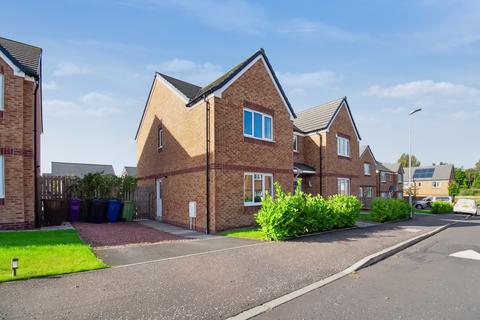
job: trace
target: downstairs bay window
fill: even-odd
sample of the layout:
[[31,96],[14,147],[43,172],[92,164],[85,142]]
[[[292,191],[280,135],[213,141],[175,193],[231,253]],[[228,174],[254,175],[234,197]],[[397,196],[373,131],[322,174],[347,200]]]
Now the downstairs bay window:
[[260,205],[262,198],[267,194],[273,195],[273,174],[257,173],[244,173],[244,205],[247,206]]

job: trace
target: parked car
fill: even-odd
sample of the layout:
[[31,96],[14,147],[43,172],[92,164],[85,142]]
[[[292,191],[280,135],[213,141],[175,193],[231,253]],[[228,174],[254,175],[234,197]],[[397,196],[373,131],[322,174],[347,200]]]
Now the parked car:
[[478,214],[478,207],[475,201],[476,200],[468,199],[461,199],[457,201],[457,202],[454,206],[454,213],[465,213],[474,215]]
[[431,208],[431,204],[436,201],[443,201],[451,203],[452,201],[452,197],[448,196],[429,196],[417,201],[414,203],[414,207],[417,209],[427,209]]

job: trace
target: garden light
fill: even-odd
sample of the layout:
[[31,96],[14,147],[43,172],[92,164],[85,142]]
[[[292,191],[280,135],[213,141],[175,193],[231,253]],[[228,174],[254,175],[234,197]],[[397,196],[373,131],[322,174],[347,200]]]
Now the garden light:
[[11,263],[12,272],[12,276],[16,277],[18,265],[18,258],[12,258]]

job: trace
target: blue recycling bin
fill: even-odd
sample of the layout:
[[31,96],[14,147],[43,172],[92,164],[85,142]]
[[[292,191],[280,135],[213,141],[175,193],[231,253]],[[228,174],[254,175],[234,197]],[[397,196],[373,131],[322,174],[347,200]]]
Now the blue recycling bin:
[[107,217],[107,221],[111,223],[117,222],[120,216],[121,202],[117,200],[109,200],[108,202]]

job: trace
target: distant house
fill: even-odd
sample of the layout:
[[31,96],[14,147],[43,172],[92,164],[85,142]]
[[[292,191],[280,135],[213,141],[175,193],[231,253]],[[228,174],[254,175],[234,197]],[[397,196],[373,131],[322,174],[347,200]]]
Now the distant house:
[[122,173],[123,176],[129,176],[136,177],[136,167],[131,167],[125,166]]
[[373,198],[377,196],[377,180],[378,182],[376,167],[376,160],[369,145],[361,145],[359,155],[360,153],[360,161],[363,169],[360,173],[359,180],[359,194],[358,196],[362,203],[364,208],[366,209],[370,208],[371,202]]
[[[445,165],[412,167],[412,184],[415,189],[415,197],[438,196],[449,196],[448,187],[451,182],[454,181],[454,166],[450,164]],[[407,193],[409,178],[408,180],[410,168],[405,168],[404,191]]]
[[115,173],[112,165],[94,164],[78,163],[56,162],[52,162],[52,173],[47,175],[58,176],[74,176],[82,178],[84,176],[89,173],[99,173],[115,175]]
[[384,198],[403,198],[403,182],[404,172],[403,167],[399,164],[393,164],[376,162],[377,178],[377,195]]
[[42,49],[37,47],[0,37],[0,229],[22,229],[35,227],[37,221],[36,180],[40,173],[40,136],[42,132],[42,86],[41,69]]

